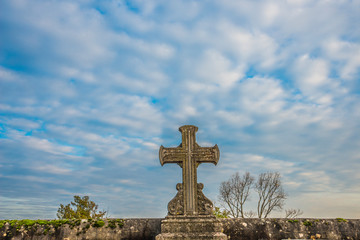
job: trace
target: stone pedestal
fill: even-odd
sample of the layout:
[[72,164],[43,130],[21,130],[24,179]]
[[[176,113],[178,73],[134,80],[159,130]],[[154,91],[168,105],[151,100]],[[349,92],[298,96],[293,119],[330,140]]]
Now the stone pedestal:
[[190,240],[206,240],[210,239],[223,240],[227,240],[227,237],[222,231],[221,223],[213,216],[207,217],[184,216],[178,217],[180,216],[174,217],[169,216],[164,220],[162,221],[161,228],[161,234],[156,236],[156,240],[179,240],[183,239]]

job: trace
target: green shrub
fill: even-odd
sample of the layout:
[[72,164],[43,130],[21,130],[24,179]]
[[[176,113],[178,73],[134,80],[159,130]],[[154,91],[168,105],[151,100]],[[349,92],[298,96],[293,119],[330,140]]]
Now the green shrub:
[[102,218],[106,215],[106,211],[98,211],[98,205],[94,202],[90,200],[89,196],[84,196],[82,197],[78,196],[74,196],[74,201],[66,205],[60,204],[60,206],[57,213],[57,217],[60,219],[70,219],[74,218],[79,219],[87,219],[94,218],[92,219]]
[[303,223],[304,226],[308,226],[306,227],[312,226],[312,222],[310,221],[305,220]]
[[214,214],[216,218],[229,218],[229,213],[230,215],[229,211],[225,210],[221,211],[222,210],[218,207],[214,207],[213,214]]

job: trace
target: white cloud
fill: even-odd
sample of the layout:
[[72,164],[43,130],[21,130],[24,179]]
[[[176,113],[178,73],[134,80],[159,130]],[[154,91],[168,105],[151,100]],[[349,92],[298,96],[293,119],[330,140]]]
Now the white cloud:
[[293,71],[293,75],[296,80],[296,84],[305,98],[317,104],[330,105],[334,103],[339,97],[343,97],[348,91],[341,84],[341,80],[335,79],[330,77],[330,66],[329,62],[323,59],[319,58],[316,59],[312,58],[307,54],[305,54],[297,59],[297,60],[294,64]]
[[61,167],[50,164],[48,164],[46,165],[34,166],[30,167],[37,171],[43,171],[48,173],[57,174],[70,174],[72,170]]
[[[111,23],[115,29],[118,28],[129,28],[134,31],[141,33],[145,33],[150,31],[156,26],[153,20],[149,18],[145,19],[144,20],[143,15],[139,15],[133,12],[128,10],[125,3],[123,3],[112,1],[108,1],[106,2],[101,2],[100,5],[103,10],[107,12],[110,16]],[[135,4],[141,9],[145,16],[153,11],[154,6],[153,2],[147,1],[149,2],[144,2],[140,4]]]
[[[80,144],[85,148],[86,154],[93,156],[99,157],[103,157],[114,162],[119,160],[120,157],[130,150],[129,143],[122,139],[117,138],[113,135],[107,136],[102,136],[89,132],[82,131],[78,129],[64,127],[62,126],[51,125],[48,129],[56,134],[64,136],[70,143],[75,144]],[[71,140],[67,138],[73,138]]]
[[51,142],[47,139],[30,136],[25,136],[23,132],[21,132],[14,130],[10,130],[7,135],[11,139],[19,143],[24,146],[45,152],[58,155],[65,155],[74,152],[74,148],[71,146],[64,145]]
[[319,59],[310,59],[308,55],[302,55],[298,60],[296,67],[297,68],[296,75],[298,75],[298,79],[299,84],[305,92],[309,91],[310,93],[312,89],[316,89],[323,86],[328,83],[329,79],[328,80],[329,69],[328,65],[325,60]]
[[[358,209],[358,198],[356,193],[333,193],[315,192],[310,193],[305,193],[292,198],[290,195],[289,199],[292,203],[292,206],[302,206],[301,209],[306,213],[306,217],[315,218],[336,218],[340,217],[345,218],[357,219],[360,213]],[[308,204],[301,204],[305,202]]]
[[259,14],[264,17],[264,23],[265,25],[269,25],[273,24],[273,23],[279,15],[279,14],[281,11],[276,3],[272,2],[267,2],[269,3],[265,3],[262,10],[263,12],[263,14]]
[[326,192],[331,191],[331,187],[330,183],[331,183],[330,179],[331,179],[329,175],[323,170],[324,171],[320,170],[316,171],[305,171],[297,174],[301,177],[302,180],[304,185],[306,185],[305,191],[312,191],[319,192],[324,191]]
[[25,130],[30,131],[28,130],[36,129],[41,127],[41,121],[35,121],[23,118],[12,118],[8,119],[4,118],[5,119],[0,119],[0,123],[2,123],[16,128]]
[[358,75],[360,67],[360,44],[340,40],[336,39],[330,39],[324,43],[324,49],[327,56],[332,60],[338,62],[343,62],[343,64],[339,64],[340,66],[335,65],[336,69],[339,73],[342,79],[349,80],[354,80]]
[[247,64],[253,64],[261,69],[267,69],[275,67],[279,60],[279,56],[276,54],[278,47],[274,39],[267,35],[266,33],[258,31],[250,31],[246,29],[240,27],[228,21],[223,21],[216,24],[217,34],[222,37],[218,39],[215,38],[217,41],[216,45],[221,48],[226,50],[229,54],[233,54],[240,62],[244,62]]
[[[7,178],[13,180],[13,181],[16,180],[25,181],[29,183],[32,182],[32,183],[35,182],[36,184],[43,183],[49,184],[50,183],[56,183],[57,180],[56,180],[52,178],[46,177],[30,176],[16,175],[12,175],[10,176],[2,176],[3,178]],[[26,201],[25,199],[24,201]]]
[[[223,165],[222,163],[224,169],[228,169],[235,172],[234,169],[242,169],[243,172],[245,165],[248,170],[245,171],[250,171],[256,174],[269,171],[278,172],[283,175],[287,175],[291,174],[299,169],[294,162],[266,157],[261,155],[251,154],[231,154],[227,153],[222,157]],[[228,175],[229,176],[232,174]]]
[[204,57],[200,60],[196,69],[197,74],[199,77],[207,82],[207,84],[212,83],[221,86],[219,87],[224,87],[228,88],[241,79],[244,75],[243,70],[240,66],[236,67],[231,66],[231,62],[225,57],[220,53],[214,50],[209,50],[204,53]]
[[151,55],[153,57],[157,57],[161,59],[167,60],[173,56],[175,52],[174,48],[171,46],[167,44],[163,43],[150,43],[141,39],[137,39],[133,37],[131,37],[125,34],[116,34],[115,38],[114,39],[114,44],[119,44],[120,47],[126,47],[136,51],[138,51],[147,55]]
[[95,76],[91,73],[87,71],[81,70],[77,68],[68,66],[63,66],[59,68],[59,71],[64,77],[71,78],[83,81],[87,83],[92,83],[96,82]]
[[231,112],[222,110],[218,110],[220,111],[217,111],[215,115],[216,115],[227,123],[233,126],[234,126],[242,127],[251,125],[255,122],[247,114],[236,112]]
[[6,82],[10,82],[17,81],[19,80],[16,74],[12,71],[1,66],[0,67],[0,81]]

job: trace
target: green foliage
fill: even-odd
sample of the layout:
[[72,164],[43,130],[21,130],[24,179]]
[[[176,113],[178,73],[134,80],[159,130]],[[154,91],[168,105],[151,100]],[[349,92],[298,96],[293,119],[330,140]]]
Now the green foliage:
[[103,227],[105,224],[106,223],[102,220],[101,219],[94,221],[94,222],[92,226],[95,227]]
[[117,222],[119,227],[122,228],[124,225],[124,220],[122,219],[116,219],[116,223]]
[[0,229],[4,226],[7,221],[8,220],[0,220]]
[[42,225],[48,225],[49,223],[49,221],[45,220],[37,220],[37,224]]
[[304,226],[308,226],[306,227],[312,226],[312,222],[310,221],[305,220],[303,223]]
[[74,226],[78,226],[81,224],[81,220],[77,219],[73,219],[71,220],[67,219],[55,220],[34,220],[25,219],[21,220],[0,220],[0,230],[5,224],[9,224],[11,228],[15,228],[18,232],[21,228],[23,228],[27,230],[34,230],[38,229],[39,225],[44,227],[44,232],[46,233],[48,232],[50,228],[55,228],[55,229],[62,226],[62,225],[66,224],[73,227]]
[[229,211],[225,210],[221,211],[220,208],[215,206],[213,211],[213,215],[214,214],[216,218],[229,218],[229,213],[230,215]]
[[22,228],[20,227],[23,226],[27,228],[32,226],[37,222],[34,220],[25,219],[23,220],[19,220],[17,223],[18,227]]
[[92,219],[103,218],[106,213],[106,211],[98,211],[98,205],[94,203],[96,202],[90,201],[89,196],[85,196],[81,198],[80,196],[74,196],[74,202],[70,202],[72,203],[66,205],[60,204],[60,208],[58,209],[57,216],[60,219]]
[[347,220],[342,218],[336,218],[337,222],[347,222]]
[[124,224],[124,220],[122,219],[108,219],[108,223],[107,227],[108,227],[112,229],[115,229],[118,225],[118,227],[122,228]]
[[116,220],[108,220],[108,227],[112,229],[115,229],[117,227],[116,224]]
[[67,220],[53,220],[49,221],[47,225],[51,225],[55,228],[57,228],[63,225],[64,224],[69,224],[69,220],[65,219]]
[[81,220],[79,219],[75,219],[73,222],[73,226],[79,226],[81,224]]
[[90,223],[89,223],[83,228],[85,229],[89,229],[90,227]]
[[291,223],[295,223],[300,222],[296,219],[291,219],[287,221]]
[[6,233],[6,237],[9,238],[14,232],[18,233],[22,231],[22,230],[33,231],[36,236],[45,235],[54,235],[56,230],[60,227],[64,225],[69,226],[72,230],[75,226],[77,230],[76,236],[87,233],[85,232],[92,227],[99,228],[106,226],[112,229],[121,228],[124,226],[124,219],[109,219],[106,221],[102,219],[89,219],[82,224],[82,219],[70,219],[48,220],[33,220],[25,219],[23,220],[0,220],[0,229],[4,227],[6,224],[10,227]]
[[108,226],[106,226],[112,229],[115,229],[116,227],[116,221],[114,220],[108,220]]

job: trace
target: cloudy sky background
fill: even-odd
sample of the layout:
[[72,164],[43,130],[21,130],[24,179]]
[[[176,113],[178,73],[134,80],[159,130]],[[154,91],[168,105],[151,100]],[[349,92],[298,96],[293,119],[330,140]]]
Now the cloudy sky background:
[[[219,165],[203,164],[198,167],[198,181],[205,184],[204,194],[217,203],[219,185],[237,171],[241,174],[248,171],[255,176],[265,171],[280,171],[287,196],[285,208],[301,208],[304,212],[303,217],[329,217],[360,218],[360,1],[342,0],[305,0],[145,1],[80,1],[1,0],[0,29],[0,219],[43,218],[55,218],[59,203],[69,203],[74,195],[87,195],[109,213],[109,217],[165,217],[167,204],[176,193],[175,184],[181,181],[181,168],[168,164],[161,167],[158,158],[159,146],[177,146],[182,139],[177,127],[187,124],[199,126],[197,141],[202,146],[219,145],[221,155]],[[254,192],[246,210],[255,210],[256,196]],[[272,217],[284,216],[284,212],[277,212]]]

